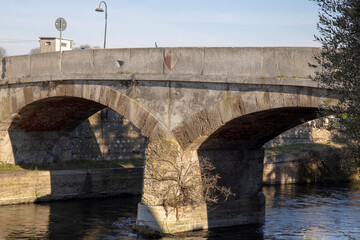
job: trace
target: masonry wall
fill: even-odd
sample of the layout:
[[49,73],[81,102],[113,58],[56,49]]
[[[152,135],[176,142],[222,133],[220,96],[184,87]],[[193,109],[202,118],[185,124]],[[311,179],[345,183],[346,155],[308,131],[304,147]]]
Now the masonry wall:
[[100,111],[88,119],[88,121],[84,122],[71,133],[70,138],[73,146],[71,159],[107,160],[144,158],[144,154],[145,148],[149,140],[143,136],[137,128],[126,119],[110,109],[106,109],[105,111]]
[[110,109],[106,109],[95,114],[81,124],[73,132],[59,131],[50,132],[46,131],[29,132],[18,130],[9,131],[12,148],[15,160],[15,164],[26,163],[53,163],[75,159],[96,160],[144,159],[144,150],[148,142],[147,138],[143,137],[138,129],[126,119]]
[[317,119],[302,124],[287,131],[281,134],[275,138],[265,144],[264,147],[266,148],[283,145],[301,144],[306,143],[319,143],[329,141],[336,141],[336,136],[338,132],[335,130],[329,131],[326,127],[328,121],[329,120],[325,121],[321,119]]
[[[95,114],[78,126],[74,131],[70,132],[61,131],[55,132],[26,132],[18,130],[10,131],[10,138],[8,141],[2,140],[3,143],[10,142],[1,147],[12,146],[16,164],[23,163],[49,163],[65,161],[73,159],[100,160],[143,159],[144,159],[144,152],[149,140],[143,136],[137,128],[126,119],[110,109],[106,109]],[[268,147],[293,144],[316,142],[322,142],[334,140],[336,133],[326,130],[321,121],[314,120],[291,129],[268,142],[263,146]],[[0,139],[6,137],[1,135],[0,133]]]
[[82,170],[37,171],[23,171],[4,173],[0,173],[0,205],[22,203],[40,201],[45,201],[76,198],[82,198],[112,196],[124,194],[132,194],[141,195],[142,185],[143,168],[125,168],[123,169],[104,169]]

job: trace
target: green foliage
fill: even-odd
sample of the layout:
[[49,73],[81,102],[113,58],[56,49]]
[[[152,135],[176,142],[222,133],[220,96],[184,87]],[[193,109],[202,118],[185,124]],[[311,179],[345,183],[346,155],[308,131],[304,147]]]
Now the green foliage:
[[15,171],[22,170],[22,168],[21,167],[17,165],[7,164],[0,164],[0,172],[9,171]]
[[324,106],[323,115],[333,114],[339,121],[340,126],[343,126],[343,133],[338,140],[344,144],[343,153],[344,163],[343,168],[348,171],[355,171],[360,165],[360,0],[311,0],[317,3],[320,8],[318,28],[320,32],[320,36],[315,36],[316,40],[320,42],[322,46],[322,51],[316,58],[318,64],[312,66],[318,69],[317,73],[314,79],[332,90],[339,100],[338,104],[334,106]]
[[337,144],[332,142],[328,142],[326,143],[303,143],[301,144],[283,145],[269,148],[265,149],[265,155],[269,156],[270,155],[275,155],[286,154],[296,152],[318,151],[320,151],[330,147],[339,147],[341,146]]
[[137,159],[115,160],[107,160],[99,161],[80,159],[74,159],[76,160],[71,160],[63,162],[57,163],[43,163],[39,164],[31,163],[19,163],[18,165],[6,164],[0,164],[0,171],[9,171],[30,170],[61,170],[84,169],[88,169],[111,168],[124,168],[143,167],[143,159]]
[[352,178],[344,171],[339,167],[341,163],[336,153],[335,153],[330,156],[324,156],[324,154],[320,152],[314,152],[305,154],[304,158],[300,160],[297,169],[297,175],[298,179],[302,182],[313,183],[333,181],[347,181]]

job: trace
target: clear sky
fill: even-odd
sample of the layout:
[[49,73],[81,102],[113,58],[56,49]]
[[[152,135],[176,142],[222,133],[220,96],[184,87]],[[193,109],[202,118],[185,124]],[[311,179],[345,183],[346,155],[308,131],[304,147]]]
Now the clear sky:
[[[107,48],[148,47],[154,47],[154,41],[161,47],[192,46],[230,46],[237,47],[260,46],[319,46],[319,43],[315,42],[313,35],[317,34],[316,25],[318,21],[318,8],[316,4],[308,0],[126,0],[107,0],[108,12]],[[0,0],[0,46],[6,49],[8,55],[15,55],[28,54],[31,49],[39,46],[38,37],[59,37],[59,33],[55,27],[55,20],[59,17],[65,18],[68,24],[67,29],[62,33],[64,38],[73,39],[76,47],[82,44],[88,44],[92,46],[103,46],[104,22],[104,13],[94,12],[100,1],[96,0]]]

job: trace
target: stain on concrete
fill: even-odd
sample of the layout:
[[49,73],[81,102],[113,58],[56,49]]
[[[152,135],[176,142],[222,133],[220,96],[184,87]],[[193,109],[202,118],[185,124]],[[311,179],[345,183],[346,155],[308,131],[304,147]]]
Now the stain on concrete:
[[5,76],[6,70],[6,59],[4,58],[2,58],[2,71],[1,78],[4,79],[5,79],[5,78],[6,74]]

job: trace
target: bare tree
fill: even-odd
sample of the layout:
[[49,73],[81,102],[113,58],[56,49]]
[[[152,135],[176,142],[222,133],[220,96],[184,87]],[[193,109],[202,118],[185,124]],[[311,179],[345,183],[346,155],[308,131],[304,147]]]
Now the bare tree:
[[77,47],[72,48],[74,49],[88,49],[92,47],[88,44],[82,44]]
[[31,54],[41,53],[40,52],[40,47],[35,47],[37,48],[33,48],[28,52]]
[[97,49],[101,47],[97,46],[93,46],[93,48],[91,45],[87,44],[82,44],[77,47],[72,48],[75,50],[78,49]]
[[2,47],[0,47],[0,57],[3,57],[7,55],[6,52],[6,50]]
[[206,203],[210,204],[219,202],[219,196],[224,196],[225,200],[232,194],[229,188],[218,185],[219,174],[215,172],[215,168],[208,159],[194,160],[190,158],[185,158],[177,142],[170,139],[162,139],[164,140],[150,142],[146,151],[146,158],[144,180],[144,186],[145,190],[143,196],[143,203],[151,205],[163,205],[166,212],[168,213],[169,207],[175,208],[178,219],[178,208],[185,206],[194,206]]

